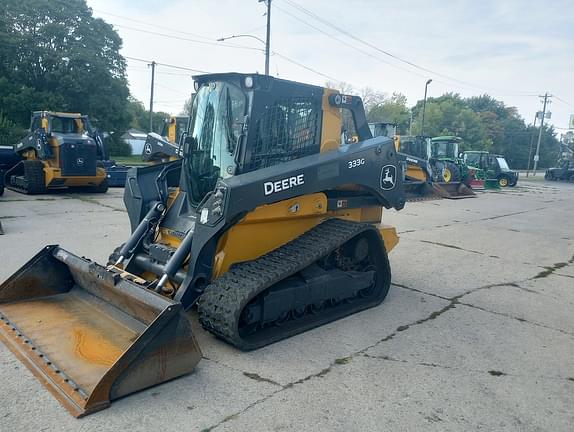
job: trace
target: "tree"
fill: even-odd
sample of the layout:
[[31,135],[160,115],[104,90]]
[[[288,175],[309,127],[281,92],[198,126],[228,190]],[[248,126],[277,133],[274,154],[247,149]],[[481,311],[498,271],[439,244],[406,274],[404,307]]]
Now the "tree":
[[25,133],[25,129],[16,125],[15,123],[6,117],[2,111],[0,111],[0,145],[12,145],[18,141]]
[[[372,108],[378,106],[382,104],[386,101],[386,94],[373,89],[369,87],[364,87],[360,92],[364,107],[366,113],[370,112]],[[406,97],[405,102],[406,104]]]
[[410,111],[407,106],[407,98],[403,94],[395,92],[390,98],[380,98],[378,102],[369,109],[367,115],[368,122],[382,122],[395,123],[397,126],[397,133],[402,134],[407,134],[408,132],[410,120]]
[[[429,98],[426,105],[424,134],[428,136],[453,135],[461,137],[464,141],[461,145],[461,150],[488,150],[492,143],[485,131],[484,125],[480,116],[466,105],[464,100],[457,94],[448,93],[437,98]],[[421,134],[422,118],[422,103],[420,100],[413,110],[417,112],[413,124],[413,133],[417,134]]]
[[[134,98],[130,98],[128,107],[128,111],[131,119],[130,124],[130,128],[134,128],[143,131],[149,131],[149,111],[146,110],[142,102]],[[170,114],[165,112],[158,111],[153,113],[152,120],[153,124],[153,128],[152,132],[161,133],[166,120],[170,118]]]
[[181,115],[191,117],[194,94],[192,94],[184,103],[183,109],[182,110]]
[[111,25],[92,16],[92,12],[84,0],[5,0],[0,13],[0,106],[5,116],[17,126],[28,127],[31,110],[52,110],[78,112],[89,115],[93,123],[101,130],[122,134],[129,125],[130,117],[127,109],[129,92],[125,72],[125,60],[119,53],[122,41]]
[[574,133],[573,131],[569,131],[562,135],[562,142],[567,145],[571,148],[574,149]]

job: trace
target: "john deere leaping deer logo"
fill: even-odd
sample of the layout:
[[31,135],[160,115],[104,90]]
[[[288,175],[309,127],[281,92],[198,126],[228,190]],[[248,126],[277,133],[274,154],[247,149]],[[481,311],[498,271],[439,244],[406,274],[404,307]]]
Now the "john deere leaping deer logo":
[[381,189],[386,190],[391,190],[395,187],[396,183],[396,166],[392,165],[386,165],[381,169],[380,185]]

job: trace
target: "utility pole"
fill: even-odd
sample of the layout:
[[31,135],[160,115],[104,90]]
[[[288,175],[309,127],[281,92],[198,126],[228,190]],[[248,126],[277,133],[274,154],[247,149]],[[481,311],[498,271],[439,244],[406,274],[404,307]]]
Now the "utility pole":
[[[267,23],[266,38],[265,61],[265,75],[269,75],[269,68],[270,48],[270,38],[271,16],[271,1],[273,0],[267,0]],[[265,0],[259,0],[260,2]]]
[[154,89],[155,69],[156,63],[157,62],[153,61],[150,65],[152,69],[151,82],[150,104],[149,111],[149,132],[153,132],[153,109],[154,93]]
[[533,176],[536,176],[536,172],[539,159],[539,153],[541,141],[542,131],[543,131],[544,121],[546,113],[546,106],[547,108],[548,98],[552,96],[550,94],[549,96],[547,91],[544,96],[539,96],[544,98],[542,115],[539,133],[536,150],[535,156],[534,157]]
[[412,136],[412,129],[413,113],[413,108],[410,109],[410,114],[409,131],[409,135]]
[[[533,142],[534,136],[534,131],[530,136],[530,141],[528,158],[527,167],[526,177],[528,177],[530,172],[530,168],[532,153]],[[535,113],[535,114],[533,126],[535,129],[536,125],[536,121],[538,116],[538,112]]]

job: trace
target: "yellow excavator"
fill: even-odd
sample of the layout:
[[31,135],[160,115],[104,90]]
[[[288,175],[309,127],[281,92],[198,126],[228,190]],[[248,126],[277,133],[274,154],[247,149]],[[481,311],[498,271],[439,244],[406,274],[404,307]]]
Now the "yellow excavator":
[[[241,350],[253,350],[382,303],[389,290],[392,276],[388,256],[399,240],[395,228],[382,223],[383,208],[402,209],[405,204],[403,163],[398,160],[392,138],[371,137],[361,99],[320,87],[254,74],[225,73],[197,76],[189,133],[184,139],[182,159],[129,170],[124,198],[133,231],[129,239],[112,253],[106,267],[53,245],[44,248],[0,286],[0,338],[72,414],[79,417],[109,406],[110,401],[190,372],[202,357],[187,312],[195,304],[202,328]],[[358,138],[357,143],[341,143],[341,112],[351,112]]]
[[74,187],[94,192],[105,193],[108,188],[107,173],[100,161],[107,159],[104,143],[98,131],[92,127],[87,116],[76,113],[67,113],[44,111],[32,112],[30,133],[14,146],[14,151],[23,159],[6,172],[6,186],[13,190],[28,194],[42,194],[51,190]]

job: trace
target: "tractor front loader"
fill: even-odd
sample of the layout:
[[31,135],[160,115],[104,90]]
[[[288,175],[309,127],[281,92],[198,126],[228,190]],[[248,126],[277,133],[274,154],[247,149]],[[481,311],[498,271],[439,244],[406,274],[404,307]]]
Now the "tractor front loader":
[[[382,224],[383,208],[404,208],[403,165],[397,156],[392,138],[371,137],[361,99],[324,88],[259,75],[229,73],[197,76],[189,135],[184,139],[182,159],[129,170],[124,196],[133,234],[113,252],[106,268],[55,246],[44,247],[32,260],[0,286],[0,337],[74,415],[84,415],[108,406],[111,400],[190,372],[201,357],[186,310],[196,305],[202,327],[240,350],[253,350],[382,303],[390,288],[391,272],[388,256],[399,240],[394,227]],[[340,143],[342,110],[352,113],[359,141],[351,144]]]

